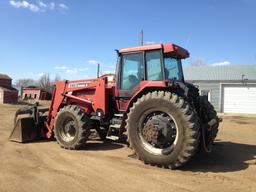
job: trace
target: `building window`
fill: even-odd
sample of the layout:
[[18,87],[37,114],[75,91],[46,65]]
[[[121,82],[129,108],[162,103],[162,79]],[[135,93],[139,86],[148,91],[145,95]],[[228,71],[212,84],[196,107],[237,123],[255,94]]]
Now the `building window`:
[[37,94],[34,94],[34,99],[38,98],[37,97]]
[[211,97],[210,90],[201,90],[200,93],[201,96],[206,96],[209,102],[210,100],[211,102]]

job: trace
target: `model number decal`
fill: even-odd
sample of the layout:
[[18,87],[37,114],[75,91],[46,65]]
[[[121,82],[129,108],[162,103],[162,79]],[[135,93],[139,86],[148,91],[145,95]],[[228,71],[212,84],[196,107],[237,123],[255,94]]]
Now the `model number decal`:
[[67,86],[70,88],[84,87],[87,87],[88,85],[88,83],[84,82],[79,82],[77,83],[71,83]]

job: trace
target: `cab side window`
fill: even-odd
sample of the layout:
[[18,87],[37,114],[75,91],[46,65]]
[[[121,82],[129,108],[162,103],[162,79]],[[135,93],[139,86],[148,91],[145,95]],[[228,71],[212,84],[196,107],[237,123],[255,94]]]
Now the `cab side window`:
[[178,59],[170,57],[164,57],[165,73],[165,75],[166,79],[175,80],[180,80],[182,79],[182,75],[181,70],[182,72],[181,63],[180,59]]
[[147,80],[156,81],[164,80],[163,79],[163,74],[161,68],[161,54],[160,50],[154,50],[152,51],[147,51],[146,53],[146,57],[147,75]]
[[144,79],[144,75],[143,58],[143,53],[134,53],[132,54],[127,54],[122,56],[122,60],[121,77],[121,87],[119,87],[123,90],[130,90],[140,83],[140,81]]

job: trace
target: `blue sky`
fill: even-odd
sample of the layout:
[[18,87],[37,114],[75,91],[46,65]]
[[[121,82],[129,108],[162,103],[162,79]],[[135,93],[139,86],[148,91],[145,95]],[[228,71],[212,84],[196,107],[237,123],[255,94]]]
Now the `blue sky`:
[[78,79],[96,76],[96,62],[101,62],[101,72],[114,71],[116,60],[115,49],[131,46],[138,45],[140,29],[144,30],[145,43],[175,43],[189,50],[191,57],[183,62],[187,65],[194,60],[200,59],[209,64],[256,64],[256,0],[203,0],[199,1],[183,0],[176,1],[168,0],[131,0],[127,1],[115,0],[40,0],[0,0],[0,73],[7,73],[15,80],[21,78],[32,78],[37,79],[44,73],[50,73],[52,77],[57,74],[66,79]]

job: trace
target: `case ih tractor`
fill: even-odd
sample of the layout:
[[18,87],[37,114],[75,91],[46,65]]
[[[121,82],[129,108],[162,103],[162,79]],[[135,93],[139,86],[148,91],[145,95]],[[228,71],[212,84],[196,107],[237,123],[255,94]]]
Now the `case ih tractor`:
[[[181,61],[189,56],[188,51],[174,44],[155,44],[121,49],[117,51],[118,61],[115,75],[104,75],[95,79],[70,81],[60,81],[55,84],[50,109],[42,109],[36,105],[18,110],[15,117],[15,127],[9,139],[20,142],[28,142],[38,138],[50,139],[54,137],[62,148],[69,149],[80,149],[86,144],[92,129],[96,129],[102,139],[120,139],[126,131],[129,146],[136,154],[138,158],[148,164],[171,168],[176,168],[186,163],[195,153],[200,146],[208,153],[218,131],[219,120],[213,107],[204,96],[199,96],[199,90],[191,84],[185,82],[184,79]],[[27,117],[19,118],[21,114],[31,114]],[[48,116],[43,114],[48,111]]]

